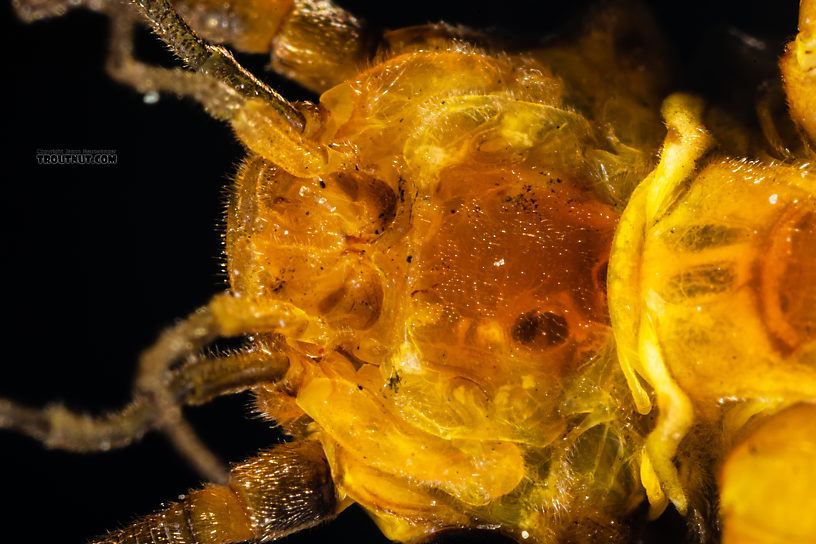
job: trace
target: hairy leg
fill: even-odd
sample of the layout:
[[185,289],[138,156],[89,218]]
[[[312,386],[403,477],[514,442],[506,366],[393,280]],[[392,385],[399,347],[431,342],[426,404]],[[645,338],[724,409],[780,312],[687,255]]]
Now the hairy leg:
[[[180,406],[187,404],[201,404],[219,395],[233,393],[259,384],[278,381],[288,370],[288,359],[282,354],[263,351],[243,352],[224,357],[200,358],[194,355],[218,337],[226,334],[239,335],[264,328],[258,316],[239,303],[232,303],[230,313],[219,310],[227,318],[220,320],[205,306],[162,334],[155,344],[142,354],[131,403],[120,411],[96,417],[74,413],[57,404],[41,410],[24,407],[0,398],[0,427],[16,430],[43,442],[48,447],[80,452],[101,451],[125,446],[140,438],[149,430],[160,430],[166,434],[179,452],[203,475],[212,481],[226,482],[226,471],[222,464],[197,437],[181,415]],[[267,310],[266,318],[277,325],[292,323],[302,327],[304,320],[288,317],[291,310],[274,307]],[[214,300],[234,300],[225,296]]]
[[338,507],[328,465],[319,442],[308,440],[301,442],[280,445],[232,468],[228,483],[193,491],[182,501],[146,517],[123,529],[96,540],[94,544],[135,544],[150,542],[157,544],[222,544],[247,541],[263,542],[280,538],[289,534],[318,524],[337,515]]
[[779,61],[789,105],[791,117],[798,126],[811,154],[816,153],[816,1],[810,0],[802,0],[799,13],[799,33],[794,41],[789,44],[785,56]]

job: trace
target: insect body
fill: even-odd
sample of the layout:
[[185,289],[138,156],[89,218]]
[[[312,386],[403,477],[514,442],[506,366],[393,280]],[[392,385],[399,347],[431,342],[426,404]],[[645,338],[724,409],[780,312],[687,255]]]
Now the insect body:
[[[381,58],[359,73],[332,72],[330,81],[313,74],[313,63],[278,68],[324,93],[318,106],[288,104],[244,72],[220,49],[193,42],[166,3],[142,4],[157,29],[169,39],[198,74],[154,72],[124,56],[113,58],[114,74],[147,92],[168,89],[194,96],[215,116],[229,121],[251,154],[238,172],[228,214],[227,249],[231,290],[168,332],[143,358],[133,405],[109,422],[88,422],[56,408],[42,414],[3,404],[5,421],[56,446],[85,450],[123,444],[150,428],[162,428],[202,472],[219,482],[109,538],[122,543],[157,534],[168,541],[217,542],[273,539],[332,515],[353,501],[366,507],[389,538],[408,541],[456,527],[497,529],[517,539],[547,542],[627,539],[627,522],[646,498],[656,514],[670,502],[693,519],[706,517],[714,470],[724,463],[734,441],[747,440],[726,465],[723,511],[736,540],[752,533],[749,513],[758,506],[735,492],[753,465],[777,460],[805,466],[813,387],[813,174],[803,160],[765,164],[717,156],[697,98],[666,94],[657,51],[621,45],[632,28],[649,28],[639,10],[602,12],[573,43],[499,54],[490,39],[439,24],[382,35]],[[219,463],[190,434],[176,407],[251,386],[262,412],[279,421],[296,440],[233,468],[227,486]],[[276,46],[313,44],[291,21],[328,31],[306,3],[296,4]],[[205,358],[194,354],[215,337],[252,333],[252,345],[234,355]],[[790,452],[752,455],[772,440],[773,420],[792,428]],[[352,18],[338,14],[330,45],[365,34]],[[806,542],[808,527],[773,520],[756,534],[793,527]],[[364,49],[352,48],[325,62],[344,69]],[[179,4],[192,21],[211,6]],[[742,370],[750,358],[763,379]],[[114,9],[114,21],[125,25],[128,16]]]

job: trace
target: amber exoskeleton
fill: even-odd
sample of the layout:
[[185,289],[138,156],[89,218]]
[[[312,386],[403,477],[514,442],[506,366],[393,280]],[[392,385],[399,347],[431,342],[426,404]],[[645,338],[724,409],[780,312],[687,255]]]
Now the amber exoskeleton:
[[[108,538],[119,541],[235,542],[276,538],[330,518],[354,501],[365,507],[388,538],[409,541],[454,528],[491,529],[520,541],[563,542],[627,541],[646,511],[657,516],[670,502],[691,520],[698,538],[717,538],[719,485],[727,541],[808,541],[813,428],[816,222],[810,152],[808,27],[789,51],[786,80],[795,126],[776,113],[782,91],[769,86],[760,99],[758,130],[691,95],[676,94],[663,36],[647,10],[628,2],[594,9],[572,32],[544,41],[502,39],[467,28],[436,24],[386,31],[326,2],[180,2],[174,7],[203,38],[252,53],[271,53],[274,69],[322,95],[313,103],[288,103],[234,62],[225,50],[197,40],[168,3],[143,1],[141,10],[193,71],[184,72],[143,64],[129,50],[138,8],[90,4],[113,21],[109,73],[154,100],[159,91],[188,95],[202,103],[212,116],[228,122],[248,152],[232,183],[226,226],[228,291],[170,330],[142,356],[132,405],[99,419],[81,418],[59,407],[36,411],[3,401],[0,421],[56,447],[84,451],[123,446],[151,429],[162,430],[199,471],[215,483]],[[249,389],[261,414],[280,423],[292,439],[226,471],[189,428],[178,407]],[[18,13],[30,19],[61,12],[59,2],[19,2]],[[217,337],[245,336],[249,341],[237,351],[200,355]],[[788,493],[775,495],[779,511],[768,508],[763,497],[781,479]]]

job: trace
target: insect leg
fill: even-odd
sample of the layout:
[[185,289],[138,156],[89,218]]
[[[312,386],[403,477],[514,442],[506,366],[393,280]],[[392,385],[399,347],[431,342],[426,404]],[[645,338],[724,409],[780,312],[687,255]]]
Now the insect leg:
[[[110,52],[107,63],[108,72],[115,80],[132,87],[142,93],[152,93],[164,91],[190,97],[202,104],[213,117],[228,121],[248,98],[256,98],[272,105],[275,117],[283,117],[284,123],[300,131],[303,127],[303,117],[281,97],[241,67],[225,49],[206,44],[187,26],[170,5],[162,1],[148,1],[139,6],[162,38],[180,59],[197,71],[193,72],[180,69],[169,69],[151,66],[136,60],[133,53],[133,31],[137,19],[133,11],[126,6],[111,6],[107,11],[111,19],[111,31]],[[161,18],[160,25],[151,18]]]
[[[238,336],[254,332],[275,331],[311,341],[325,341],[332,333],[321,323],[290,304],[280,302],[262,303],[245,298],[225,294],[215,297],[209,304],[175,327],[165,332],[154,345],[142,354],[136,389],[150,396],[156,412],[162,419],[157,425],[169,438],[178,452],[184,457],[203,475],[212,482],[226,483],[226,472],[217,458],[200,440],[181,414],[180,405],[172,394],[173,389],[166,385],[166,370],[176,361],[195,352],[218,336]],[[208,388],[221,382],[229,387],[237,377],[233,371],[242,369],[243,363],[248,363],[251,377],[254,363],[261,361],[260,381],[275,381],[283,376],[288,368],[288,361],[279,360],[276,365],[263,353],[225,359],[221,369],[191,365],[186,376],[191,385],[197,383],[192,378],[198,373],[202,379],[197,381],[199,402],[206,401]],[[270,370],[273,379],[267,379]]]
[[698,161],[712,145],[712,138],[702,125],[703,101],[689,95],[673,93],[663,102],[662,112],[669,130],[662,149],[660,161],[655,169],[635,190],[624,212],[614,240],[609,271],[609,292],[610,310],[621,367],[633,394],[638,411],[645,414],[652,410],[652,401],[640,381],[640,376],[653,388],[658,410],[656,425],[649,435],[642,456],[641,479],[651,504],[650,513],[653,518],[659,515],[671,500],[681,513],[685,513],[688,502],[673,461],[679,445],[691,426],[694,415],[690,400],[677,384],[665,362],[653,320],[654,294],[640,290],[640,260],[645,232],[660,218],[676,199],[686,180],[693,175]]
[[226,49],[205,43],[185,22],[166,0],[133,0],[159,35],[194,72],[150,66],[136,60],[133,54],[133,22],[131,13],[124,10],[111,10],[112,30],[108,69],[113,78],[144,93],[167,91],[192,98],[202,104],[213,117],[231,122],[237,137],[253,151],[274,161],[290,173],[306,177],[319,174],[327,164],[329,151],[309,140],[311,116],[304,116],[307,106],[296,109],[237,63]]
[[321,345],[329,345],[332,341],[333,329],[318,318],[309,314],[291,303],[247,296],[233,296],[226,293],[213,298],[208,307],[223,336],[236,336],[258,332],[278,332],[288,337]]
[[81,7],[97,11],[104,11],[108,6],[107,0],[12,0],[12,4],[18,17],[23,21],[28,23],[52,17],[58,17],[64,15],[68,10]]
[[[302,311],[285,303],[260,304],[245,298],[221,295],[214,298],[209,305],[200,309],[185,320],[164,332],[154,344],[140,356],[139,372],[135,386],[136,394],[148,397],[156,415],[161,418],[156,424],[169,438],[177,450],[203,475],[214,482],[226,482],[226,473],[220,462],[198,438],[193,430],[183,418],[178,400],[173,397],[171,388],[167,386],[167,371],[175,363],[189,357],[220,336],[238,336],[252,332],[274,330],[307,339],[325,338],[329,333],[315,320],[310,318]],[[226,384],[230,383],[232,371],[241,369],[242,363],[253,362],[254,358],[249,356],[242,358],[226,359],[221,372],[221,376],[204,373],[211,384],[224,380]],[[276,365],[279,372],[274,375],[281,378],[286,371],[287,365]],[[189,367],[189,379],[193,374],[193,369],[202,369],[194,365]],[[267,356],[260,354],[262,360]]]
[[816,1],[810,0],[803,0],[800,4],[799,21],[799,32],[795,40],[788,45],[786,53],[779,62],[789,103],[791,116],[799,128],[812,154],[816,152]]
[[765,84],[761,89],[755,106],[758,120],[762,133],[774,157],[786,161],[793,160],[803,152],[801,138],[797,133],[795,126],[789,119],[787,100],[781,83]]
[[225,48],[205,43],[187,24],[171,4],[166,0],[131,0],[139,10],[159,37],[171,48],[176,56],[196,72],[211,76],[224,84],[239,96],[248,99],[259,99],[272,108],[280,119],[294,129],[302,131],[304,127],[304,117],[284,99],[241,66]]
[[[149,368],[150,379],[144,379],[135,388],[132,403],[122,410],[96,418],[74,413],[59,405],[50,406],[42,411],[21,407],[7,400],[0,401],[0,428],[10,428],[36,438],[49,447],[79,452],[102,451],[125,446],[141,437],[148,431],[158,426],[157,408],[153,391],[163,388],[164,372],[174,360],[193,354],[215,338],[215,334],[211,316],[205,311],[199,311],[161,335],[156,344],[142,355],[141,366]],[[167,363],[161,366],[156,362],[158,358],[169,359]]]
[[502,48],[506,44],[495,38],[460,26],[456,27],[442,23],[430,24],[389,31],[372,26],[330,0],[234,0],[227,5],[216,0],[179,0],[174,3],[187,22],[204,37],[216,43],[227,43],[244,52],[270,54],[270,68],[311,90],[320,93],[357,75],[366,64],[380,52],[387,50],[394,53],[437,43],[447,48],[452,40],[465,41]]
[[288,357],[279,352],[264,349],[241,351],[218,357],[206,357],[194,359],[171,374],[167,388],[175,404],[180,405],[199,405],[204,404],[219,396],[237,393],[251,388],[259,384],[276,382],[286,374],[289,366]]
[[79,452],[100,451],[127,446],[150,430],[161,429],[166,433],[179,451],[205,476],[215,481],[226,481],[226,471],[221,464],[197,438],[181,416],[180,407],[185,404],[200,404],[216,396],[235,392],[257,384],[278,381],[288,370],[288,359],[283,355],[264,351],[240,353],[225,357],[194,359],[177,369],[168,371],[174,363],[188,358],[219,336],[220,327],[209,311],[204,308],[162,334],[154,346],[145,351],[140,360],[140,374],[134,389],[133,402],[122,410],[97,417],[74,413],[58,404],[41,410],[24,407],[0,398],[0,427],[16,430],[39,440],[49,447]]
[[816,453],[816,403],[799,403],[763,420],[728,456],[720,477],[723,544],[771,544],[783,542],[795,544],[816,542],[816,493],[816,475],[813,470]]
[[233,110],[239,107],[243,100],[223,85],[216,79],[178,68],[172,69],[151,66],[137,60],[133,53],[133,36],[136,19],[132,11],[122,8],[111,13],[110,50],[106,65],[109,75],[118,82],[127,85],[144,94],[163,92],[170,92],[180,96],[187,96],[202,104],[213,117],[224,120],[230,119]]
[[228,483],[222,486],[211,486],[191,492],[182,502],[174,504],[123,529],[96,540],[94,544],[139,544],[145,542],[157,544],[222,544],[247,541],[264,542],[277,539],[294,532],[314,526],[337,515],[338,507],[328,465],[319,442],[311,440],[278,446],[236,466],[231,470]]
[[210,0],[182,0],[175,3],[184,17],[196,31],[214,42],[228,43],[242,51],[256,53],[271,53],[271,68],[281,74],[294,80],[313,91],[320,92],[357,74],[360,66],[375,53],[378,37],[368,31],[364,22],[328,0],[238,0],[225,7],[223,3]]

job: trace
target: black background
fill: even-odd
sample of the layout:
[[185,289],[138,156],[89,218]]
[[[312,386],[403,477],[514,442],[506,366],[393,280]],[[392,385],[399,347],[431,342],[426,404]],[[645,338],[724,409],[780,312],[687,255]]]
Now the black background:
[[[105,17],[83,11],[27,26],[17,22],[8,4],[3,5],[2,149],[0,168],[2,215],[2,278],[0,308],[7,320],[0,330],[0,395],[37,407],[56,400],[89,414],[117,408],[127,401],[136,358],[163,328],[225,288],[221,240],[225,188],[244,152],[225,126],[208,118],[197,105],[163,95],[158,104],[146,105],[138,94],[113,82],[103,73],[107,30]],[[159,435],[151,435],[127,449],[102,454],[80,455],[44,450],[36,441],[0,431],[0,489],[7,505],[0,510],[0,541],[79,543],[152,510],[201,482]],[[654,2],[657,15],[675,48],[673,60],[684,86],[729,103],[740,88],[748,98],[761,78],[773,76],[773,61],[796,28],[796,1],[714,1]],[[557,31],[592,2],[526,2],[508,0],[490,5],[426,0],[391,6],[348,1],[342,4],[382,26],[393,27],[443,20],[533,37]],[[278,438],[261,422],[249,418],[249,398],[239,395],[188,412],[206,441],[224,458],[236,462]],[[295,536],[286,542],[384,542],[377,530],[361,511],[350,511],[330,526]],[[117,150],[117,166],[39,166],[35,159],[36,149],[101,148]],[[139,55],[154,62],[168,62],[169,57],[146,32],[138,41]],[[768,49],[748,55],[733,36],[732,27],[766,41]],[[310,94],[269,74],[265,79],[291,99],[311,98]],[[678,540],[682,531],[669,522],[666,541]],[[257,73],[264,59],[247,59]]]

